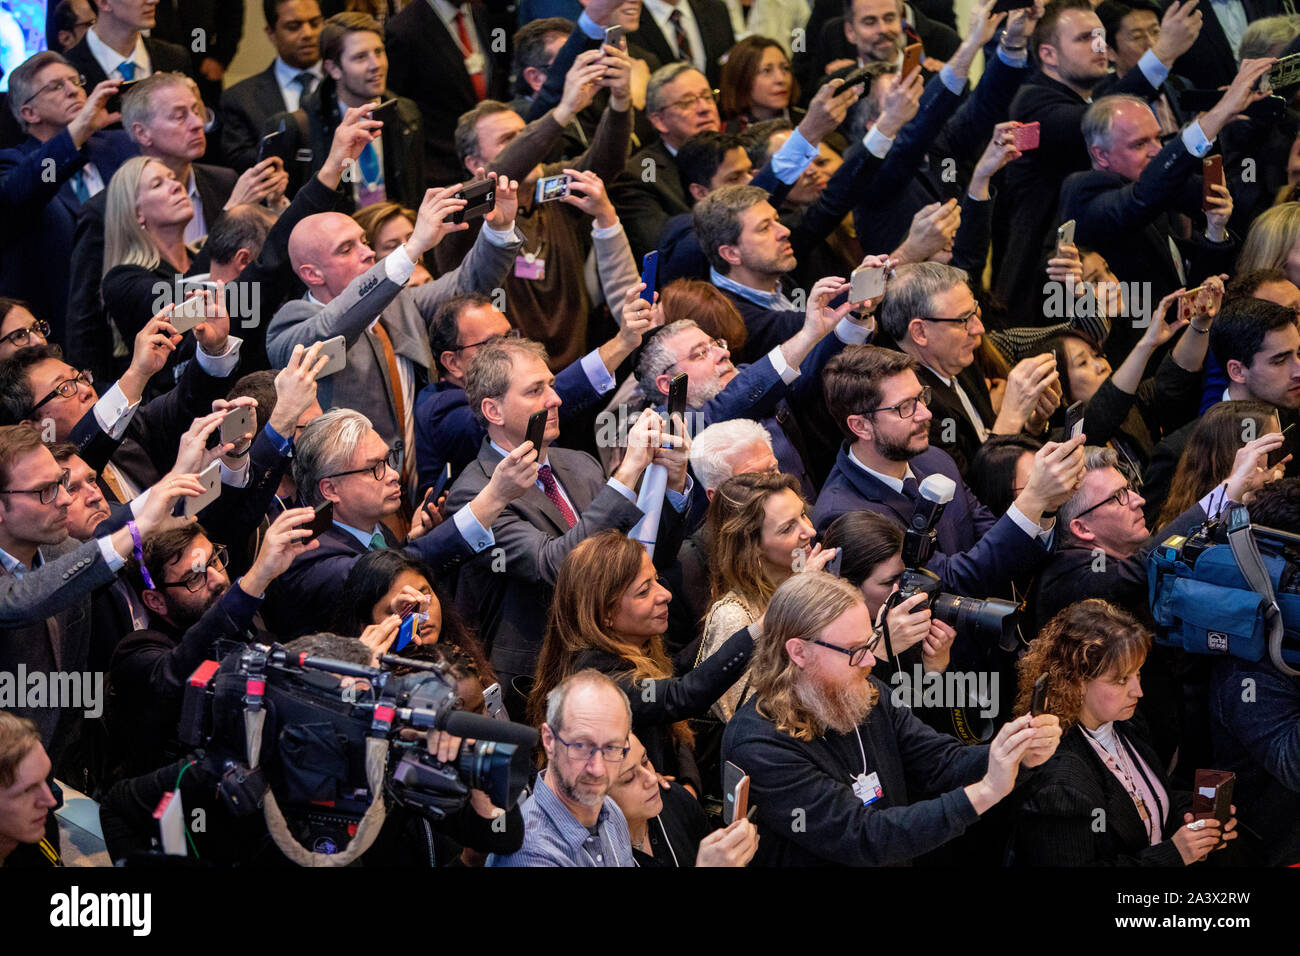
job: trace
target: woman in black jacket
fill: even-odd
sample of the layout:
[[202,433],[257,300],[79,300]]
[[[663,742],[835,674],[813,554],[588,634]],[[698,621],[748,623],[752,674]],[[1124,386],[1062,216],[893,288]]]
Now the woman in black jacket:
[[1151,634],[1129,613],[1102,600],[1090,599],[1070,605],[1050,621],[1021,660],[1017,714],[1028,711],[1038,677],[1048,677],[1043,712],[1057,715],[1064,731],[1055,755],[1017,790],[1015,830],[1012,843],[1013,863],[1032,866],[1124,865],[1129,866],[1190,866],[1237,836],[1235,815],[1222,829],[1216,819],[1193,820],[1188,792],[1172,790],[1145,732],[1145,723],[1133,718],[1142,695],[1138,674],[1151,646]]
[[632,730],[639,736],[654,766],[700,795],[701,783],[693,755],[693,736],[686,720],[701,716],[742,674],[754,649],[749,627],[737,631],[719,650],[687,674],[677,678],[662,645],[672,594],[658,580],[656,569],[642,545],[613,529],[587,538],[569,554],[558,575],[546,634],[529,700],[529,722],[538,727],[545,719],[546,695],[567,676],[590,667],[610,676],[627,692],[633,715]]

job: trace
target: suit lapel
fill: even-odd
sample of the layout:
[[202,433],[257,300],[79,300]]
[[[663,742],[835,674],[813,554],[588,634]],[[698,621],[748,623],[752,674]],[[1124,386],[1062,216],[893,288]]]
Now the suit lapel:
[[587,509],[594,497],[588,483],[575,471],[567,466],[571,463],[563,453],[557,457],[552,449],[548,454],[548,460],[556,477],[573,506],[575,511],[579,515]]
[[855,490],[866,499],[884,505],[906,526],[909,524],[913,507],[905,496],[889,488],[876,478],[862,470],[858,465],[846,458],[844,473]]
[[[525,518],[536,526],[540,526],[542,519],[548,522],[558,534],[563,534],[569,529],[558,509],[545,494],[542,490],[535,485],[511,505],[520,510]],[[502,460],[502,456],[491,446],[489,439],[485,438],[479,455],[479,464],[483,469],[485,486],[493,470]],[[554,461],[550,462],[554,470]]]
[[640,23],[637,33],[648,50],[657,56],[664,65],[674,62],[678,59],[667,41],[656,20],[648,11],[643,9],[643,17]]
[[[450,78],[455,85],[462,99],[468,102],[476,102],[477,98],[468,74],[464,68],[464,57],[458,41],[454,39],[441,18],[427,2],[412,0],[417,9],[417,15],[421,21],[421,33],[428,41],[431,63],[449,62],[455,65],[448,71],[441,71],[440,79]],[[477,15],[473,24],[467,24],[468,28],[477,29]],[[478,31],[480,45],[487,49],[483,44],[482,31]]]

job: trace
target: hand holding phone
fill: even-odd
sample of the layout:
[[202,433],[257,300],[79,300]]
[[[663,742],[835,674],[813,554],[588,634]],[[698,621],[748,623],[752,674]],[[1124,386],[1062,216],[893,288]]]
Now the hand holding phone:
[[659,252],[655,250],[644,254],[642,262],[642,272],[641,281],[645,285],[641,295],[642,299],[653,304],[657,280],[657,267]]
[[679,416],[684,425],[689,377],[687,373],[683,372],[673,377],[670,383],[666,409],[668,420],[668,427],[672,433],[676,435],[674,418]]
[[886,284],[886,268],[882,266],[858,266],[851,274],[850,279],[849,302],[856,304],[861,303],[884,295]]
[[316,507],[312,518],[307,527],[311,533],[305,543],[316,539],[333,525],[333,502],[326,501]]
[[1036,121],[1031,123],[1020,123],[1012,129],[1012,142],[1016,149],[1022,152],[1035,149],[1040,145],[1040,123]]
[[451,213],[450,223],[458,224],[484,216],[495,208],[496,177],[491,176],[484,180],[469,185],[456,192],[455,198],[465,200],[466,206]]
[[902,64],[899,79],[904,80],[916,69],[921,66],[923,57],[923,48],[921,43],[914,43],[907,46],[904,51]]
[[1211,187],[1216,186],[1226,186],[1222,155],[1206,157],[1203,161],[1203,211],[1207,212],[1211,211],[1211,200],[1219,199]]
[[530,415],[525,434],[525,441],[532,442],[533,448],[537,453],[540,461],[549,412],[546,408]]
[[1032,696],[1029,711],[1031,717],[1035,717],[1045,712],[1046,697],[1048,682],[1048,673],[1042,673],[1036,680],[1033,686]]

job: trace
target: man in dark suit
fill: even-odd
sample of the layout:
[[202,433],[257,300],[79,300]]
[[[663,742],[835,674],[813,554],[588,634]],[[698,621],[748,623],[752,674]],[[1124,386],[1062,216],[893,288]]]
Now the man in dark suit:
[[957,51],[962,39],[954,28],[931,17],[915,3],[906,8],[900,0],[830,0],[824,4],[818,0],[817,7],[824,13],[838,5],[841,15],[820,18],[814,13],[807,24],[811,43],[807,54],[796,56],[796,70],[802,87],[811,91],[821,83],[824,75],[854,64],[865,66],[870,63],[897,63],[906,44],[922,43],[924,56],[932,63],[945,62]]
[[294,480],[303,503],[314,508],[330,502],[335,523],[318,538],[320,547],[300,554],[274,585],[264,613],[274,632],[285,637],[331,630],[334,625],[335,602],[340,588],[357,558],[371,550],[401,547],[440,574],[497,542],[491,527],[508,503],[531,488],[538,468],[531,448],[513,455],[473,495],[446,509],[451,518],[430,529],[428,511],[418,508],[407,541],[401,543],[383,521],[397,512],[402,500],[397,452],[376,432],[364,415],[346,408],[334,408],[309,423],[295,443]]
[[568,553],[584,539],[603,530],[629,531],[644,518],[633,489],[650,463],[663,463],[668,469],[667,487],[657,531],[656,562],[662,568],[675,562],[683,530],[684,513],[691,487],[686,469],[688,444],[684,438],[660,432],[661,417],[647,410],[629,432],[626,454],[608,482],[597,463],[586,453],[553,447],[559,435],[558,410],[560,404],[543,346],[525,339],[499,341],[483,346],[470,368],[466,389],[469,404],[488,432],[476,460],[468,465],[452,489],[447,508],[456,510],[490,485],[503,465],[519,453],[531,414],[549,410],[536,483],[502,512],[491,528],[498,545],[461,569],[457,601],[478,610],[481,634],[500,679],[511,714],[520,715],[527,689],[515,685],[515,677],[532,675],[541,649],[545,620],[539,610],[549,604],[556,577]]
[[722,57],[736,42],[727,8],[718,0],[644,0],[638,28],[628,35],[629,44],[645,49],[655,57],[661,65],[676,62],[686,62],[708,77],[710,84],[719,83]]
[[[1094,98],[1111,94],[1120,81],[1132,70],[1137,69],[1141,59],[1154,44],[1160,33],[1161,9],[1151,0],[1105,0],[1095,9],[1106,30],[1108,54],[1115,70],[1094,88]],[[1162,139],[1172,135],[1191,119],[1179,105],[1179,94],[1190,85],[1184,77],[1172,73],[1150,102],[1160,124]]]
[[[1180,287],[1191,288],[1206,276],[1230,271],[1237,246],[1227,229],[1233,203],[1225,187],[1217,187],[1201,228],[1202,182],[1197,170],[1222,128],[1249,105],[1266,94],[1251,87],[1270,65],[1266,60],[1248,61],[1219,102],[1161,148],[1158,122],[1145,100],[1114,95],[1096,101],[1086,112],[1082,126],[1094,169],[1071,175],[1062,186],[1059,218],[1076,220],[1076,241],[1103,255],[1121,282],[1150,281],[1152,304]],[[1142,332],[1135,323],[1117,323],[1106,343],[1112,362],[1121,362]],[[1185,216],[1193,221],[1190,231]]]
[[189,50],[167,41],[142,34],[156,26],[156,4],[141,0],[99,0],[96,21],[79,43],[66,52],[69,62],[86,77],[87,84],[93,87],[107,79],[138,80],[159,72],[174,71],[189,73],[192,68]]
[[[1056,214],[1061,185],[1070,173],[1088,169],[1088,157],[1079,126],[1095,87],[1107,77],[1109,65],[1103,41],[1094,51],[1094,31],[1105,31],[1088,0],[1053,0],[1038,23],[1031,39],[1040,69],[1028,77],[1011,104],[1010,119],[1023,123],[1040,122],[1040,145],[1008,165],[993,217],[994,289],[999,299],[1015,309],[1018,303],[1037,303],[1045,254],[1058,224]],[[1116,83],[1113,92],[1131,93],[1144,99],[1156,97],[1176,59],[1190,47],[1200,29],[1200,11],[1184,8],[1167,12],[1157,42],[1140,59],[1137,66]],[[1023,316],[1027,324],[1035,321],[1029,313]]]
[[853,510],[869,510],[909,524],[920,497],[919,484],[931,475],[944,476],[954,485],[954,494],[937,523],[937,550],[927,567],[939,576],[946,591],[981,597],[1004,592],[1012,579],[1039,566],[1048,552],[1057,508],[1070,497],[1083,474],[1082,436],[1062,444],[1050,443],[1037,453],[1028,483],[1004,516],[996,519],[965,484],[949,454],[928,444],[930,414],[924,389],[917,376],[915,360],[905,354],[871,346],[850,347],[829,362],[822,376],[828,406],[847,439],[813,511],[813,524],[822,532],[837,516]]
[[416,101],[423,123],[426,185],[444,185],[462,180],[463,174],[450,135],[460,116],[484,99],[508,99],[509,57],[492,43],[487,12],[483,5],[445,0],[424,0],[409,3],[386,23],[387,46],[391,59],[390,83],[393,90]]
[[274,115],[265,123],[262,133],[281,132],[273,148],[291,174],[291,193],[319,169],[328,153],[333,132],[348,109],[396,99],[395,103],[375,118],[384,122],[380,139],[368,146],[345,179],[358,208],[388,200],[418,210],[425,192],[425,147],[421,132],[421,116],[416,101],[395,96],[387,89],[388,63],[382,30],[376,20],[362,13],[343,13],[327,19],[321,32],[320,45],[325,79],[310,93],[303,96],[297,112]]
[[77,69],[59,54],[42,51],[23,63],[8,77],[14,115],[26,131],[27,139],[15,148],[0,150],[0,294],[26,300],[37,317],[50,323],[54,342],[65,344],[69,281],[68,267],[76,218],[84,202],[104,190],[116,169],[137,150],[122,131],[104,131],[110,120],[104,104],[117,88],[117,83],[106,83],[88,91],[77,82]]
[[[1203,14],[1203,26],[1194,44],[1179,57],[1174,65],[1175,71],[1188,80],[1198,89],[1218,89],[1230,84],[1238,69],[1238,53],[1242,36],[1248,23],[1262,18],[1277,16],[1288,12],[1285,4],[1279,0],[1227,0],[1221,3],[1203,2],[1199,9]],[[1166,5],[1166,14],[1177,5],[1177,0]],[[1185,8],[1189,5],[1185,2],[1181,5]]]
[[263,0],[267,34],[278,55],[265,70],[229,87],[222,93],[218,113],[221,130],[221,152],[225,163],[240,172],[257,162],[258,142],[270,117],[283,112],[293,113],[300,107],[302,96],[315,89],[324,75],[320,60],[319,37],[324,20],[316,0]]
[[1060,398],[1059,375],[1051,353],[1024,359],[1011,370],[1000,411],[995,415],[985,380],[973,358],[984,332],[980,309],[972,294],[966,272],[941,263],[925,262],[900,266],[891,278],[881,307],[881,324],[896,346],[917,361],[919,382],[931,390],[929,444],[950,453],[963,477],[983,442],[992,434],[1042,433]]
[[221,0],[158,0],[155,10],[156,24],[149,35],[154,39],[169,41],[191,52],[191,74],[199,85],[203,101],[209,108],[216,109],[221,94],[223,77],[235,55],[240,42],[244,23],[244,3]]

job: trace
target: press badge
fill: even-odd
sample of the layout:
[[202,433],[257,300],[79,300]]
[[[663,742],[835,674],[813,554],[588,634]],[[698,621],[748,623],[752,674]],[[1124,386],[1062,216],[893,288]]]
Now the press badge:
[[543,280],[545,275],[545,259],[540,258],[534,254],[527,253],[515,258],[514,276],[521,279],[536,280]]
[[852,786],[853,793],[862,801],[864,805],[869,805],[882,797],[883,793],[877,772],[873,772],[869,775],[859,773],[854,779]]

